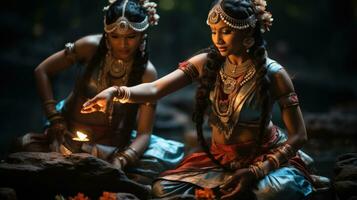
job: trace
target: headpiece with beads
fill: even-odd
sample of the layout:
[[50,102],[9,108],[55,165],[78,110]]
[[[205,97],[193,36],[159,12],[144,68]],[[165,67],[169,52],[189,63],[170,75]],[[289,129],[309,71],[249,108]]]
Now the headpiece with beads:
[[[142,7],[146,9],[147,15],[141,22],[132,22],[125,17],[125,10],[127,6],[129,0],[125,0],[123,3],[121,16],[114,22],[110,24],[106,24],[106,17],[104,17],[104,31],[107,33],[113,32],[114,30],[119,29],[119,32],[123,32],[128,31],[129,27],[135,31],[139,32],[143,32],[144,31],[151,25],[156,25],[158,24],[159,16],[156,12],[156,8],[157,4],[153,2],[149,2],[148,0],[141,0],[140,3]],[[110,5],[106,6],[103,10],[106,11],[110,8],[109,7],[117,0],[109,0]]]
[[227,25],[232,28],[235,29],[241,30],[249,28],[249,27],[254,28],[256,27],[257,21],[260,21],[261,26],[260,28],[262,33],[268,30],[269,30],[269,28],[272,24],[273,18],[272,18],[270,13],[266,11],[265,12],[266,2],[265,0],[252,0],[252,5],[255,14],[250,15],[250,16],[245,19],[237,19],[227,14],[223,9],[221,5],[222,0],[219,0],[217,4],[210,10],[206,23],[209,25],[214,24],[216,24],[221,20]]

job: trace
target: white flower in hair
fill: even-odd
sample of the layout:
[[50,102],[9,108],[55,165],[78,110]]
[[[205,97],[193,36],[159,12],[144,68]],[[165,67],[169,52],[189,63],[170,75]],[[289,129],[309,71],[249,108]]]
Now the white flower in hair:
[[158,14],[157,13],[156,9],[157,5],[155,2],[151,2],[148,0],[142,0],[139,2],[143,5],[141,6],[146,9],[149,19],[149,23],[152,25],[157,25],[158,23],[159,18],[160,18]]

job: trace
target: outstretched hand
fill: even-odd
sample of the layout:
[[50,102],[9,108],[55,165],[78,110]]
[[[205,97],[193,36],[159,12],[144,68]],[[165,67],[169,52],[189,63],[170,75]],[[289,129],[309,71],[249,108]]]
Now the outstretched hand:
[[223,200],[228,199],[234,199],[239,195],[246,192],[247,191],[253,189],[254,184],[256,180],[256,179],[253,173],[247,168],[242,168],[244,169],[238,169],[233,175],[229,176],[229,177],[224,184],[220,187],[220,192],[224,195],[220,198]]
[[114,97],[117,92],[117,89],[114,87],[110,87],[102,91],[94,97],[83,104],[83,106],[81,110],[81,113],[86,113],[84,114],[95,112],[100,112],[107,113],[111,106],[112,108],[113,101],[112,101]]

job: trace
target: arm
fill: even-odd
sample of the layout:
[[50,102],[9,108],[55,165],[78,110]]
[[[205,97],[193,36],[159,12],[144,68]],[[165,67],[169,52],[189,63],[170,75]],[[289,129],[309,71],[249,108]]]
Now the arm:
[[[97,111],[105,112],[108,107],[107,104],[112,102],[113,99],[122,103],[137,103],[154,102],[162,97],[174,92],[191,83],[192,81],[191,77],[187,75],[186,71],[181,69],[177,69],[169,74],[153,82],[149,83],[144,83],[136,86],[130,87],[112,87],[108,88],[100,93],[90,100],[86,102],[83,106],[82,113],[89,113]],[[189,59],[188,62],[192,64],[191,67],[197,72],[197,76],[200,75],[201,70],[207,59],[207,54],[200,54]]]
[[[130,146],[133,149],[137,152],[138,156],[142,155],[146,149],[149,143],[155,116],[155,104],[149,103],[151,104],[141,104],[139,108],[138,119],[137,135],[135,139]],[[143,83],[148,83],[153,81],[157,79],[157,74],[156,70],[150,61],[144,74],[142,79]]]
[[[156,101],[161,98],[169,94],[178,90],[191,83],[192,79],[188,78],[187,74],[181,69],[177,69],[171,73],[151,83],[147,83],[136,86],[130,88],[130,102],[147,102]],[[205,64],[207,58],[207,54],[200,54],[193,57],[188,60],[188,62],[193,64],[197,71],[197,72],[201,72],[204,64]]]
[[72,49],[67,48],[56,53],[50,56],[37,66],[34,72],[35,77],[39,94],[43,102],[53,99],[53,93],[50,78],[55,75],[64,70],[72,66],[76,61],[88,62],[94,53],[96,49],[97,45],[98,36],[88,36],[79,40],[74,43],[74,48]]
[[273,95],[274,99],[276,99],[280,106],[281,114],[283,122],[288,134],[288,139],[285,144],[275,149],[273,154],[267,155],[267,159],[263,162],[257,163],[251,168],[255,175],[258,179],[263,177],[270,171],[279,167],[287,162],[296,155],[297,150],[300,149],[307,140],[307,135],[306,131],[305,126],[299,104],[292,82],[288,74],[284,68],[283,68],[278,71],[272,75],[271,80],[271,92]]
[[273,93],[277,100],[280,106],[282,119],[288,134],[288,139],[286,143],[292,146],[296,150],[300,149],[307,140],[307,135],[305,126],[302,115],[294,89],[292,82],[288,74],[284,69],[280,69],[274,76],[272,83],[273,89]]
[[[229,198],[239,193],[243,190],[253,187],[254,182],[264,177],[271,171],[277,168],[282,164],[286,163],[291,158],[296,155],[296,151],[301,148],[307,139],[306,131],[301,111],[300,110],[292,82],[288,74],[284,69],[281,69],[271,77],[271,91],[273,95],[278,101],[280,105],[282,118],[288,133],[288,139],[285,144],[277,148],[273,154],[268,154],[264,161],[252,164],[249,168],[239,169],[231,176],[227,179],[225,184],[222,187],[221,192],[225,194],[222,198],[223,199]],[[227,190],[233,187],[233,191],[229,191]]]
[[66,46],[66,49],[60,51],[50,56],[37,66],[34,72],[35,77],[39,94],[42,101],[46,116],[50,122],[50,128],[47,133],[50,137],[50,141],[55,142],[51,144],[51,149],[54,151],[58,151],[58,146],[57,142],[60,143],[62,142],[62,137],[61,137],[66,130],[66,125],[64,121],[59,112],[55,109],[56,103],[53,94],[51,81],[51,77],[68,68],[72,66],[75,62],[80,61],[88,61],[95,49],[93,43],[94,38],[99,36],[89,36],[76,41],[72,47]]

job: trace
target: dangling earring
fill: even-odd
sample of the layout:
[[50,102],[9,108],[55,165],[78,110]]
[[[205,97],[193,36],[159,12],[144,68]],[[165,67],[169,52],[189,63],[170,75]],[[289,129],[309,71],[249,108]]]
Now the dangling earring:
[[140,45],[139,49],[143,58],[144,54],[145,56],[146,44],[147,34],[144,34],[143,36],[143,40]]
[[243,39],[243,45],[246,49],[247,54],[248,53],[250,52],[250,48],[255,44],[255,39],[252,37],[247,37]]
[[110,54],[111,54],[111,46],[109,41],[108,38],[107,34],[105,34],[105,40],[107,49],[107,53]]

